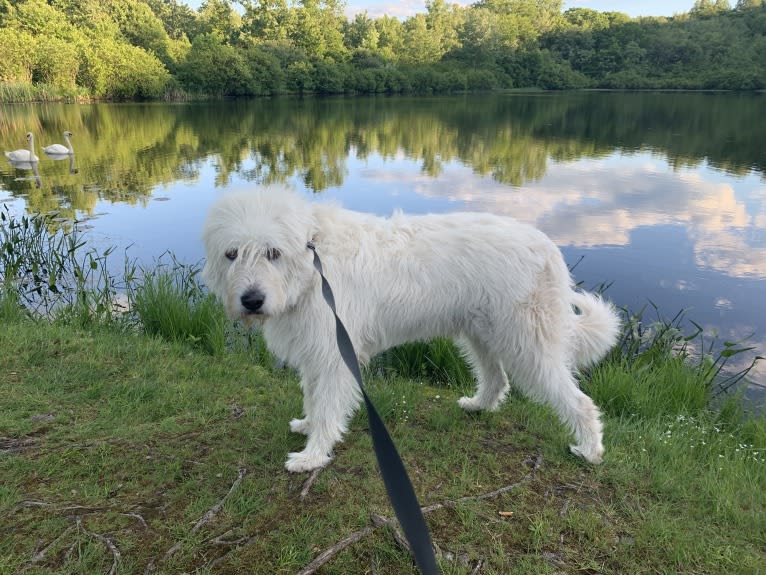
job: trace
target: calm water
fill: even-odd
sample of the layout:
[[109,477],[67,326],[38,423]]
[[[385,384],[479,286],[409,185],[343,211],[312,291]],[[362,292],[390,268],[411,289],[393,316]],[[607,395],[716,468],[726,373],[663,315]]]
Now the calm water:
[[[350,208],[386,215],[398,207],[408,212],[475,210],[506,214],[539,226],[557,242],[571,265],[584,256],[574,275],[587,286],[613,281],[608,293],[616,303],[637,310],[651,301],[669,318],[680,310],[724,341],[749,336],[758,353],[766,356],[766,95],[577,93],[573,94],[498,95],[442,98],[288,99],[206,104],[127,104],[0,106],[0,145],[5,151],[25,147],[24,133],[33,131],[41,157],[38,178],[0,158],[0,199],[15,211],[56,210],[86,221],[91,242],[99,246],[129,247],[129,255],[149,262],[169,250],[188,263],[203,258],[199,232],[208,206],[220,193],[272,182],[286,183],[306,193],[337,199]],[[43,157],[40,145],[63,142],[62,131],[73,131],[74,162]],[[766,385],[766,361],[755,375],[755,384]]]

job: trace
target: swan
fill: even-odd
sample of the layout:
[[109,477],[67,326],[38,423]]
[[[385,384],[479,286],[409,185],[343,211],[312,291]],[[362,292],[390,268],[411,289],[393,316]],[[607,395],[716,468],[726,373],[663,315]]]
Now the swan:
[[67,144],[67,146],[59,144],[53,144],[42,148],[44,153],[48,155],[53,155],[57,156],[66,155],[73,155],[74,151],[71,143],[70,138],[73,134],[69,131],[64,131],[63,136]]
[[36,162],[40,160],[34,153],[34,140],[32,132],[28,132],[26,135],[26,139],[29,144],[29,150],[21,149],[13,151],[4,151],[5,155],[8,160],[13,163],[28,162]]

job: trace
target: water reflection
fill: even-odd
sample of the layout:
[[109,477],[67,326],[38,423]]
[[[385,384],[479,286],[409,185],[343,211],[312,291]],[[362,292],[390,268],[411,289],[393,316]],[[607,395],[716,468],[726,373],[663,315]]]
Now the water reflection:
[[53,154],[45,153],[51,160],[58,161],[68,160],[69,166],[69,174],[77,174],[79,170],[77,169],[75,161],[75,154]]
[[38,189],[42,187],[42,181],[39,170],[39,161],[21,161],[8,159],[8,162],[16,171],[32,171],[32,176],[15,175],[14,181],[19,182],[27,182],[31,181],[34,182],[34,186]]
[[766,133],[762,128],[766,97],[755,95],[578,93],[574,94],[497,95],[442,98],[283,99],[202,104],[126,104],[7,106],[0,109],[0,144],[4,148],[31,130],[43,141],[54,141],[65,129],[77,134],[77,167],[72,153],[69,164],[43,156],[35,182],[20,178],[16,167],[0,165],[0,198],[17,199],[30,211],[60,210],[67,217],[97,216],[90,223],[109,242],[134,246],[141,256],[157,256],[168,248],[191,260],[203,256],[198,237],[204,210],[220,190],[277,182],[341,199],[349,207],[388,215],[394,207],[416,212],[470,209],[506,213],[537,225],[554,238],[572,261],[587,253],[577,279],[615,280],[611,294],[619,303],[639,308],[649,297],[669,313],[693,306],[692,318],[731,339],[755,332],[760,351],[766,354],[766,304],[762,303],[766,277]]

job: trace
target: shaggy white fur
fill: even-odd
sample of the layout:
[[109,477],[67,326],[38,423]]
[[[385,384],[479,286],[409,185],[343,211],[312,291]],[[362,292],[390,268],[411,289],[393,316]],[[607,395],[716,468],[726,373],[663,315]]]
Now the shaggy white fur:
[[269,349],[300,371],[305,418],[290,421],[290,430],[308,435],[306,449],[288,456],[286,468],[296,473],[327,465],[361,399],[357,384],[341,358],[336,344],[334,318],[322,297],[320,281],[305,243],[314,242],[336,299],[338,313],[345,324],[362,363],[375,354],[401,343],[443,336],[453,338],[469,358],[477,381],[476,394],[459,400],[460,407],[468,411],[497,409],[508,391],[507,371],[515,385],[533,398],[550,404],[577,439],[571,450],[594,464],[602,461],[602,430],[597,407],[578,387],[572,371],[599,361],[618,339],[619,319],[612,306],[593,294],[576,292],[560,251],[544,233],[513,219],[482,213],[409,216],[398,213],[387,219],[346,210],[336,205],[312,202],[286,190],[260,190],[250,193],[225,195],[212,206],[202,233],[207,256],[203,280],[224,303],[229,317],[249,323],[261,323]]

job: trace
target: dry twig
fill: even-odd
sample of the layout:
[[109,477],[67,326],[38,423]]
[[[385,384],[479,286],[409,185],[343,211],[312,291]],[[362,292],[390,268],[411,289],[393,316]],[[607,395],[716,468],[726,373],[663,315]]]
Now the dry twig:
[[373,526],[369,526],[353,533],[330,548],[324,551],[305,567],[296,574],[299,575],[310,575],[314,573],[330,559],[336,554],[352,544],[360,540],[373,531],[378,527]]
[[[383,526],[391,528],[397,542],[405,548],[410,548],[395,526],[399,521],[395,518],[388,519],[379,515],[371,515],[372,525],[353,533],[335,545],[324,551],[296,575],[311,575],[332,558],[335,554],[361,539],[378,528]],[[532,470],[519,481],[488,493],[475,496],[467,496],[452,500],[448,500],[421,508],[423,515],[442,508],[452,507],[461,502],[491,499],[516,488],[530,481],[542,464],[543,458],[541,453],[534,458],[529,457],[524,461],[532,466]],[[474,570],[475,574],[482,567],[483,561],[480,560]],[[397,532],[402,541],[397,538]]]
[[34,553],[27,563],[19,572],[22,573],[36,564],[44,560],[48,551],[64,537],[70,530],[72,526],[69,526],[57,537],[41,550],[36,549]]
[[116,573],[121,553],[111,539],[103,535],[89,531],[82,526],[82,519],[78,515],[75,519],[77,526],[87,535],[104,543],[111,552],[113,557],[113,562],[111,568],[108,573],[108,575],[113,575]]
[[400,547],[410,553],[412,552],[411,547],[402,533],[396,526],[397,521],[392,521],[384,516],[376,514],[371,514],[371,522],[377,527],[385,527],[390,530],[395,541]]
[[119,514],[121,515],[135,518],[136,519],[140,522],[144,529],[151,531],[145,519],[139,513],[133,512],[124,512]]
[[323,468],[315,468],[305,482],[302,488],[300,495],[300,501],[304,500],[308,494],[314,482]]
[[218,545],[237,545],[248,542],[253,538],[245,536],[235,539],[226,539],[226,535],[231,535],[234,531],[234,529],[230,529],[225,532],[219,535],[208,540],[211,543]]
[[[231,486],[227,494],[205,513],[195,524],[189,532],[190,535],[195,533],[204,525],[215,517],[221,510],[227,498],[234,492],[241,482],[243,478],[247,473],[247,469],[241,467],[238,471],[238,476]],[[178,540],[164,555],[160,561],[165,561],[177,551],[181,546],[182,542]],[[153,572],[153,566],[151,562],[147,569],[151,568],[148,572]]]

